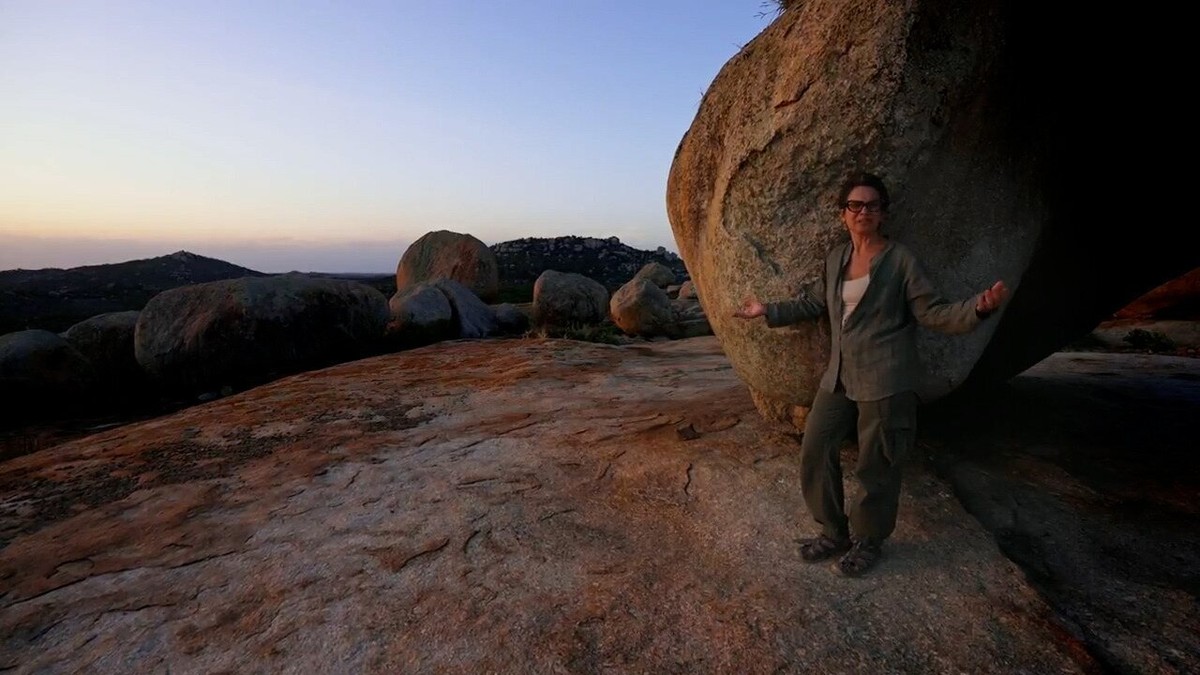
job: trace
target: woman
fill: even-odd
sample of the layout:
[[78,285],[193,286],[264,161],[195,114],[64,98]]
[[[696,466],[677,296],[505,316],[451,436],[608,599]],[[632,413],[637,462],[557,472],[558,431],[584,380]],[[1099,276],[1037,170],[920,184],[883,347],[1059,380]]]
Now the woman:
[[[801,558],[810,563],[840,556],[835,569],[849,577],[865,573],[880,560],[882,543],[894,530],[900,493],[901,465],[914,441],[919,361],[916,348],[916,324],[942,332],[959,335],[973,330],[1005,301],[1008,291],[1001,280],[971,299],[952,303],[941,297],[910,250],[879,232],[889,205],[888,191],[879,176],[864,172],[845,181],[837,202],[850,240],[828,254],[823,277],[793,300],[766,304],[749,297],[733,315],[744,320],[765,316],[771,328],[819,318],[828,312],[831,328],[831,356],[806,420],[801,449],[801,490],[809,510],[822,529],[818,536],[801,541]],[[839,449],[857,424],[859,454],[854,473],[860,487],[857,499],[846,514]]]

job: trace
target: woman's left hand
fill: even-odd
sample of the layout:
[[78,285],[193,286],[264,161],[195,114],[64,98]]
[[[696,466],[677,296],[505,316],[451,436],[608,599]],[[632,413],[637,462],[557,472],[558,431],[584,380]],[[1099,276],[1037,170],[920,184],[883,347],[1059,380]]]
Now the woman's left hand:
[[984,315],[989,314],[999,308],[1003,303],[1007,297],[1008,291],[1003,281],[998,280],[988,289],[981,293],[978,297],[975,309],[980,314]]

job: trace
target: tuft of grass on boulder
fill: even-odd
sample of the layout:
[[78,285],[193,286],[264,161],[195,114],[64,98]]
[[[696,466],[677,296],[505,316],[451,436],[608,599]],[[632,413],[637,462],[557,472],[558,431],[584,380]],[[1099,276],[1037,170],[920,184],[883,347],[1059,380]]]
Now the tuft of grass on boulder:
[[526,333],[525,337],[540,339],[550,338],[565,339],[588,342],[618,345],[627,343],[629,339],[612,323],[591,324],[573,323],[567,326],[551,328],[547,327],[541,327],[532,329]]
[[1163,333],[1141,329],[1134,329],[1122,338],[1131,348],[1152,353],[1173,352],[1176,348],[1176,343]]

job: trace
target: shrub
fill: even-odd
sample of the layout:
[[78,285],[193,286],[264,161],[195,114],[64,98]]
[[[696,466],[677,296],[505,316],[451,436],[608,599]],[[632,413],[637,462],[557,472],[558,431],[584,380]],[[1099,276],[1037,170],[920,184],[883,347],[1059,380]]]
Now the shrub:
[[1140,329],[1132,329],[1122,340],[1135,349],[1153,352],[1167,352],[1174,351],[1176,347],[1175,343],[1165,335],[1159,332]]
[[535,328],[526,333],[526,337],[537,338],[555,338],[618,345],[627,341],[624,335],[615,325],[610,323],[594,324],[576,324],[558,328]]
[[766,0],[759,5],[764,9],[760,16],[764,16],[769,13],[780,14],[790,9],[793,9],[799,6],[803,0]]

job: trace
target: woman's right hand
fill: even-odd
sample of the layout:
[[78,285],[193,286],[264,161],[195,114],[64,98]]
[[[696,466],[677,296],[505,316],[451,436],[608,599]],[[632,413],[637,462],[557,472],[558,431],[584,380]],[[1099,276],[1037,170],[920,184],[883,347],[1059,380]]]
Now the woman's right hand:
[[766,308],[763,304],[752,297],[747,297],[743,302],[742,306],[734,312],[733,316],[737,318],[748,319],[752,319],[766,315]]

